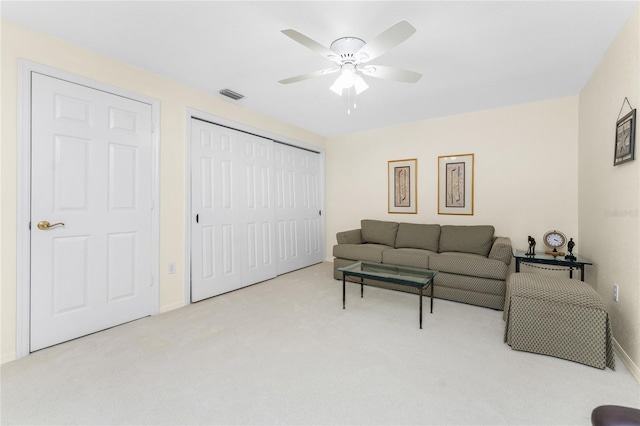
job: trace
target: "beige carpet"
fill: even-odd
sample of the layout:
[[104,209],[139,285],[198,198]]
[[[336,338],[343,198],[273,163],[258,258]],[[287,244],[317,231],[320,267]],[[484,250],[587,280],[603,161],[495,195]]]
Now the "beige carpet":
[[619,361],[617,371],[600,370],[564,360],[511,350],[503,341],[502,312],[435,299],[433,315],[425,309],[423,331],[418,328],[418,296],[366,286],[363,300],[356,284],[347,285],[347,310],[342,310],[341,282],[333,280],[329,262],[161,315],[134,322],[32,354],[24,359],[1,366],[1,424],[344,424],[588,425],[592,408],[604,404],[640,406],[640,387]]

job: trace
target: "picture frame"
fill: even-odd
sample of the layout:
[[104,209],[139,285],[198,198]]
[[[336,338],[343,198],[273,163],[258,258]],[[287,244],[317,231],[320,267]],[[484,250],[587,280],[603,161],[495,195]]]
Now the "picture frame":
[[438,214],[447,215],[474,215],[474,154],[457,154],[457,155],[438,156]]
[[615,142],[614,157],[614,161],[613,165],[616,166],[635,159],[635,144],[636,122],[636,109],[631,109],[633,110],[617,121],[616,126]]
[[396,160],[388,161],[388,213],[392,214],[396,213],[413,214],[417,214],[417,159],[405,159],[403,160]]

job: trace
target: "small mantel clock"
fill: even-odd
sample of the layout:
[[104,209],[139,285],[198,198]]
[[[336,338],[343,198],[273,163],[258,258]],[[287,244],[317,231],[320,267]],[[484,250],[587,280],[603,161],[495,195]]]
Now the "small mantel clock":
[[564,256],[565,253],[557,250],[566,245],[567,241],[565,234],[561,232],[556,230],[552,230],[545,233],[543,240],[546,246],[553,250],[545,251],[545,254],[549,254],[555,256]]

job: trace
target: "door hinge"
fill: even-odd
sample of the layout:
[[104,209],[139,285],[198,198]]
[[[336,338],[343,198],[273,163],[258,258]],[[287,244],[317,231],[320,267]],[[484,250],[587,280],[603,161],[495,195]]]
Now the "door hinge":
[[28,227],[29,230],[31,230],[31,222],[29,222]]
[[322,214],[322,212],[320,209],[319,211],[319,216],[323,215]]

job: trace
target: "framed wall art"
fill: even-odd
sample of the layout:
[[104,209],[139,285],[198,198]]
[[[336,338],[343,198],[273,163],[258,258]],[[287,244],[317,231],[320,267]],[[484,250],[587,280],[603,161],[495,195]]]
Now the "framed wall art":
[[406,159],[404,160],[398,160],[388,161],[388,213],[398,213],[417,214],[417,159]]
[[460,155],[438,156],[438,214],[461,215],[474,215],[474,154],[458,154]]
[[631,109],[633,110],[618,120],[616,124],[615,147],[614,162],[614,166],[630,161],[635,160],[635,138],[636,116],[636,109]]

